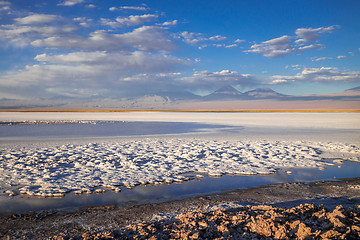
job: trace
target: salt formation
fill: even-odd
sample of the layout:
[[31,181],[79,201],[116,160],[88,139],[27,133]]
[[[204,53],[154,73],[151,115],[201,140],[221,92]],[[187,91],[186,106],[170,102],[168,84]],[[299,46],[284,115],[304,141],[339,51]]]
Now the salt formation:
[[[329,143],[327,144],[299,142],[291,143],[286,142],[256,141],[221,141],[198,139],[152,139],[131,140],[121,140],[115,143],[109,143],[78,145],[66,145],[37,148],[31,147],[17,148],[3,147],[0,151],[0,182],[5,186],[18,186],[19,193],[41,197],[62,197],[66,193],[72,191],[76,194],[90,194],[94,191],[100,193],[105,192],[104,188],[120,193],[120,186],[130,189],[138,185],[169,183],[190,180],[182,174],[191,172],[200,177],[204,174],[211,176],[220,176],[224,174],[271,174],[283,168],[296,167],[322,167],[328,164],[322,161],[323,150],[341,152],[352,155],[352,160],[359,160],[360,149],[353,145]],[[9,195],[14,195],[14,191],[9,191]]]

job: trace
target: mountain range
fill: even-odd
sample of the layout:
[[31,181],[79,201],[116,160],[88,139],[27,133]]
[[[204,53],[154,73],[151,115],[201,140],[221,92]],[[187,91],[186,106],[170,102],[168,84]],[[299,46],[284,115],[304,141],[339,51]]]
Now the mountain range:
[[125,98],[105,98],[83,99],[70,98],[60,99],[35,99],[31,101],[8,99],[0,99],[0,109],[42,108],[47,109],[360,109],[360,87],[352,88],[340,93],[309,95],[297,96],[281,94],[269,88],[257,88],[253,90],[245,92],[241,92],[228,84],[205,96],[199,96],[187,91],[179,92],[158,92],[140,97],[124,99]]
[[352,88],[340,93],[326,94],[307,95],[299,96],[287,95],[279,93],[275,91],[270,88],[258,88],[243,93],[239,91],[235,88],[230,85],[226,85],[213,92],[210,94],[204,96],[200,96],[187,92],[184,94],[177,93],[176,95],[168,94],[164,93],[160,95],[154,94],[160,96],[167,99],[171,101],[186,100],[213,101],[221,101],[244,100],[258,100],[262,99],[281,100],[314,100],[337,99],[349,100],[351,99],[360,100],[360,87]]

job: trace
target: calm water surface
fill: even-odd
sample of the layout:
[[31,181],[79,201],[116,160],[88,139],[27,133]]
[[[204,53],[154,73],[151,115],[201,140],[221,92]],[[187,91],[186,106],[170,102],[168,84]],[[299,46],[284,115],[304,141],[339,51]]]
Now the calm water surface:
[[[186,182],[178,183],[158,185],[138,186],[130,190],[122,187],[122,192],[118,193],[107,190],[105,194],[77,195],[70,193],[66,194],[64,198],[42,198],[30,197],[22,195],[14,197],[7,197],[4,193],[0,198],[0,212],[15,212],[34,211],[56,209],[72,209],[85,206],[108,204],[115,204],[124,205],[128,203],[135,204],[163,202],[214,193],[219,193],[235,189],[241,189],[269,184],[291,182],[307,182],[323,180],[335,180],[341,178],[359,177],[360,167],[360,163],[345,161],[343,165],[328,167],[323,170],[313,168],[299,169],[287,169],[293,172],[289,175],[282,171],[269,175],[256,175],[250,176],[226,175],[218,178],[208,177],[206,176],[201,179],[194,179]],[[188,174],[190,177],[195,175]]]
[[46,124],[15,124],[11,125],[7,124],[0,124],[0,140],[9,140],[54,139],[74,139],[104,137],[129,136],[167,134],[173,134],[195,132],[199,132],[208,129],[216,129],[223,128],[226,126],[194,123],[174,122],[118,122],[98,121],[94,123],[68,123]]

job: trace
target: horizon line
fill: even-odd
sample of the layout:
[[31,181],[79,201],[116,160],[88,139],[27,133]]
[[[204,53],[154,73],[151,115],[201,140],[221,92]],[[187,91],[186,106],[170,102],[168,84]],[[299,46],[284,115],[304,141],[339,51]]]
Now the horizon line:
[[360,113],[360,109],[0,109],[0,112],[312,112],[316,113],[317,112],[321,113],[332,112],[343,112]]

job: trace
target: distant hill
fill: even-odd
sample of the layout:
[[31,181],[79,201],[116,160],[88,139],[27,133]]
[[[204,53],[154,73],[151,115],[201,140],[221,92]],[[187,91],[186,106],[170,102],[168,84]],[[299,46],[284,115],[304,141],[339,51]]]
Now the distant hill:
[[287,97],[287,95],[281,94],[275,91],[270,88],[259,88],[243,93],[239,91],[233,87],[229,85],[223,87],[208,95],[203,97],[202,99],[207,101],[216,100],[243,100],[264,99],[277,99],[285,97]]
[[202,97],[203,100],[208,100],[206,101],[215,100],[228,100],[241,99],[243,96],[243,94],[239,91],[230,85],[227,85],[206,96]]
[[156,95],[162,97],[165,99],[169,99],[167,100],[174,102],[172,101],[187,100],[193,100],[200,99],[201,97],[190,92],[188,91],[178,92],[162,91],[164,92],[158,92],[153,95]]
[[360,109],[360,87],[355,87],[339,93],[295,96],[281,94],[269,88],[259,88],[249,91],[243,93],[231,86],[227,85],[206,96],[199,96],[186,91],[164,91],[154,92],[144,96],[131,98],[94,98],[84,99],[74,98],[32,99],[32,101],[0,98],[0,108],[4,109],[39,108],[45,109],[49,108],[66,109],[100,109],[104,108],[135,109],[217,109],[225,108],[232,109],[271,108],[299,108],[303,109],[322,108],[329,108]]
[[275,91],[270,88],[258,88],[253,90],[252,90],[245,93],[244,94],[247,98],[248,99],[274,99],[274,98],[276,99],[284,97],[288,96],[287,95],[281,94]]
[[355,91],[360,92],[360,86],[358,87],[352,88],[345,91]]

